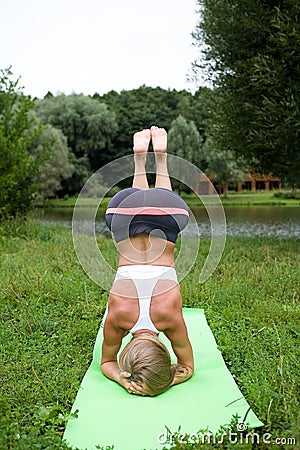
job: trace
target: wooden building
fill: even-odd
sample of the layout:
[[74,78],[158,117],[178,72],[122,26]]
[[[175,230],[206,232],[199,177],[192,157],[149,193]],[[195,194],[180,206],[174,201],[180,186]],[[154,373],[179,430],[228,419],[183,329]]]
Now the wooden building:
[[279,177],[275,177],[271,174],[267,175],[263,175],[258,173],[252,173],[242,182],[237,182],[237,192],[242,192],[240,191],[245,190],[258,191],[263,190],[267,191],[275,189],[282,189],[282,182]]
[[[281,179],[270,174],[268,175],[264,175],[257,173],[252,172],[244,181],[237,182],[234,187],[230,186],[228,190],[234,190],[240,193],[242,190],[255,191],[259,191],[263,190],[267,191],[275,189],[282,189],[282,183]],[[218,185],[214,183],[212,175],[206,175],[202,173],[200,179],[194,180],[193,188],[198,194],[205,195],[212,195],[216,193],[216,192],[223,195],[224,191],[223,187]]]

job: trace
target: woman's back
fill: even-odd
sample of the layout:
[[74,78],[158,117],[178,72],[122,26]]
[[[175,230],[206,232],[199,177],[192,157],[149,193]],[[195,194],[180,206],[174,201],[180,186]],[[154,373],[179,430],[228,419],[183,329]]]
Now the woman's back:
[[119,266],[139,264],[155,265],[174,266],[174,252],[175,244],[164,239],[146,234],[139,234],[123,240],[116,244],[119,254]]

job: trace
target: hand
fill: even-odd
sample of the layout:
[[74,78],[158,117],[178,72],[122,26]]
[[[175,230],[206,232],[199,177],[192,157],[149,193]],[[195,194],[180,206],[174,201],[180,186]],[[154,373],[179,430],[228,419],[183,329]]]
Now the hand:
[[147,396],[151,396],[147,390],[147,388],[145,384],[143,384],[140,382],[131,381],[131,389],[130,393],[138,395]]
[[145,385],[139,382],[135,382],[128,379],[132,376],[129,372],[123,371],[124,372],[120,372],[119,379],[119,384],[123,386],[130,394],[141,395],[143,396],[150,395],[147,391],[147,389]]
[[119,381],[118,379],[119,384],[125,388],[130,394],[131,392],[132,387],[131,383],[132,383],[130,379],[131,375],[129,372],[123,371],[124,372],[120,372],[119,377]]

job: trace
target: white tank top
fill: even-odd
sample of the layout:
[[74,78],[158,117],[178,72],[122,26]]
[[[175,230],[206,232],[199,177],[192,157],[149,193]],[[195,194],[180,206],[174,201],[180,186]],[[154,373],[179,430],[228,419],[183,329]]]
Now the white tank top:
[[139,316],[137,321],[129,331],[133,333],[143,329],[150,330],[158,334],[159,332],[153,323],[150,316],[150,310],[152,294],[156,284],[160,280],[171,280],[178,283],[177,275],[174,268],[167,266],[137,265],[130,265],[128,266],[123,266],[119,267],[116,276],[115,281],[123,279],[128,279],[132,280],[137,290],[139,306]]

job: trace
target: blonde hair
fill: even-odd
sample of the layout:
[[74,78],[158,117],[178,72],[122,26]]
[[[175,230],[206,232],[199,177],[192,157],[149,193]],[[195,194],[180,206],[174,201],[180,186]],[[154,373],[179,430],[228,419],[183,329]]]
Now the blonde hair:
[[170,387],[174,378],[176,369],[171,364],[170,354],[165,346],[157,337],[148,335],[134,337],[126,346],[121,353],[119,360],[120,370],[128,372],[131,374],[130,380],[138,382],[146,385],[149,395],[154,396],[163,392]]

